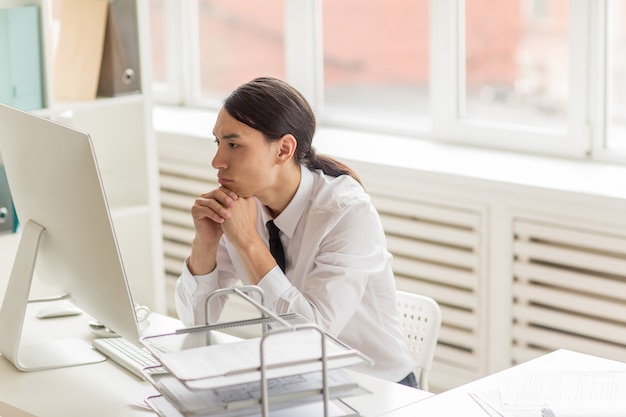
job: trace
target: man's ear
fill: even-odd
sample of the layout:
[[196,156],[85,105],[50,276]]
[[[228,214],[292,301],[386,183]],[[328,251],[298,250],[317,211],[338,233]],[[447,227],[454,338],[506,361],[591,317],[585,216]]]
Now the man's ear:
[[294,157],[297,146],[297,142],[295,138],[292,134],[287,134],[279,139],[278,158],[283,163],[290,160]]

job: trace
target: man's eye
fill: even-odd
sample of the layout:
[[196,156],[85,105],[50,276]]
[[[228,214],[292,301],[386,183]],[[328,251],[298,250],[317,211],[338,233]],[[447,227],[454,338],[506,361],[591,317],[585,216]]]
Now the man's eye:
[[219,145],[220,141],[218,140],[220,139],[214,138],[213,142],[214,140],[214,144],[215,143]]
[[235,143],[229,143],[229,147],[233,148],[237,148],[239,145]]

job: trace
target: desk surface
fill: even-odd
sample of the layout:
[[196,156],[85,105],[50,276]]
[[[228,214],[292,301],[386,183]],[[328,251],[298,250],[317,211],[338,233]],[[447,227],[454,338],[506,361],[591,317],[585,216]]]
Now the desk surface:
[[[151,385],[139,379],[110,361],[74,367],[32,372],[20,372],[10,363],[2,358],[0,362],[0,415],[9,415],[2,403],[8,404],[38,417],[106,416],[129,417],[154,415],[142,407],[144,398],[156,392]],[[498,390],[498,379],[503,376],[519,376],[530,372],[547,371],[626,371],[626,364],[606,359],[565,350],[560,350],[435,396],[425,392],[357,373],[353,373],[363,387],[373,394],[349,398],[345,401],[366,416],[410,417],[447,416],[489,416],[471,397],[469,393]],[[27,326],[24,337],[26,343],[37,341],[37,335],[53,335],[59,338],[79,337],[90,343],[94,336],[88,330],[87,315],[41,320],[34,317],[38,305],[31,305],[27,310]],[[174,330],[181,326],[177,320],[160,315],[152,315],[149,333],[160,333]]]
[[[31,372],[20,372],[7,360],[0,358],[0,415],[4,416],[2,402],[39,417],[106,416],[127,417],[153,415],[151,411],[142,408],[144,398],[156,392],[150,384],[141,380],[109,360],[100,363],[73,367]],[[365,416],[378,416],[431,396],[429,393],[354,372],[355,377],[363,387],[369,390],[373,394],[355,397],[345,400],[348,404],[357,409]],[[90,343],[94,336],[88,330],[86,315],[41,320],[33,317],[40,306],[30,305],[27,310],[27,326],[23,338],[26,343],[38,341],[36,335],[53,335],[59,338],[79,337]],[[153,314],[150,319],[151,325],[148,331],[153,334],[171,331],[181,326],[177,320],[160,315]]]
[[442,393],[419,402],[413,403],[384,415],[388,417],[420,417],[443,416],[486,417],[490,415],[484,410],[470,397],[469,393],[485,392],[497,390],[500,377],[511,376],[519,377],[528,373],[533,373],[549,371],[567,372],[596,371],[626,371],[626,363],[610,360],[563,349],[559,350],[478,380]]

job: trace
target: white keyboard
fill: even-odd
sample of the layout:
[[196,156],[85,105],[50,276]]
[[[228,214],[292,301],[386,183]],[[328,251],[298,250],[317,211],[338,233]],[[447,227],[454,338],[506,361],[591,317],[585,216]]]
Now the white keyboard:
[[150,372],[165,372],[165,368],[162,367],[160,363],[146,348],[137,346],[122,337],[115,337],[111,338],[96,338],[92,343],[94,348],[122,367],[126,369],[140,378],[145,380],[145,376],[141,373],[143,369],[155,367]]

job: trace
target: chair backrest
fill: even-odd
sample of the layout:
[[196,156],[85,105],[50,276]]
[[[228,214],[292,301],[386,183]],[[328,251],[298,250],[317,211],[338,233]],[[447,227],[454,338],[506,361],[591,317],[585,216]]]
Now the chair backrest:
[[398,290],[396,299],[402,326],[408,347],[419,367],[416,371],[420,389],[428,391],[429,386],[428,381],[428,375],[432,365],[442,319],[440,305],[433,299],[423,295]]

